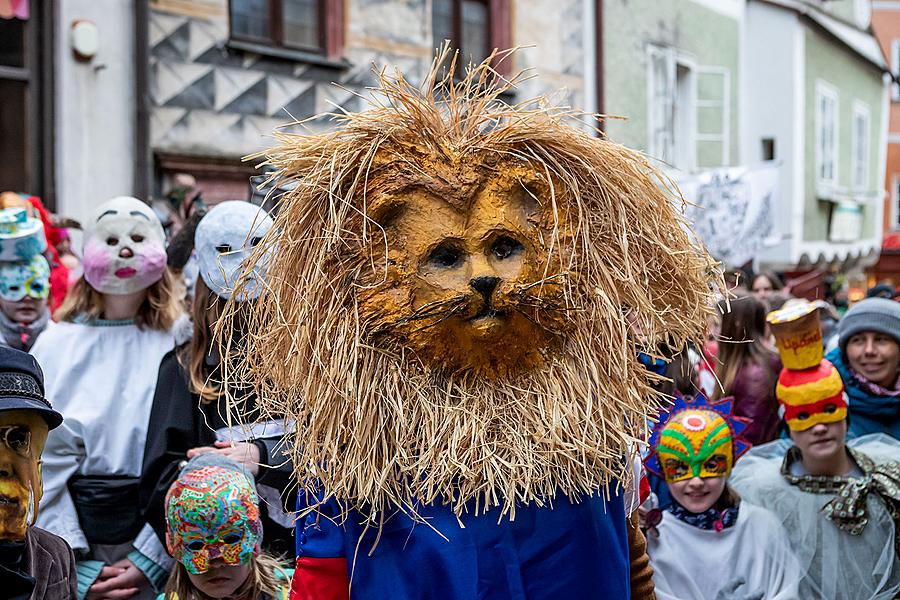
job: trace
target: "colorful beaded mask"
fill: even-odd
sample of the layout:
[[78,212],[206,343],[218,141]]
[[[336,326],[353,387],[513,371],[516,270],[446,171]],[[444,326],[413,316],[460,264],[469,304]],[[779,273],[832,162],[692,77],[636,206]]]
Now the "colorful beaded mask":
[[42,255],[37,254],[30,261],[12,262],[0,262],[0,297],[8,301],[19,302],[27,296],[36,299],[44,299],[48,297],[50,288],[49,283],[50,271],[48,263]]
[[228,565],[246,564],[259,552],[262,530],[258,505],[259,498],[251,483],[242,472],[219,466],[205,466],[200,468],[183,472],[170,489],[166,499],[167,531],[167,545],[170,553],[192,574],[200,574],[209,570],[211,561],[218,558]]
[[800,370],[783,369],[779,377],[776,389],[776,396],[784,412],[783,417],[789,428],[795,431],[802,431],[810,428],[819,423],[830,423],[843,421],[847,415],[847,404],[844,394],[844,387],[837,369],[828,361],[823,359],[816,368]]
[[647,469],[665,478],[668,483],[697,478],[728,477],[737,458],[749,449],[749,444],[738,437],[748,425],[747,420],[732,416],[732,399],[727,398],[715,403],[709,403],[701,393],[690,401],[677,395],[672,410],[662,418],[653,431],[650,441],[652,451],[646,462]]

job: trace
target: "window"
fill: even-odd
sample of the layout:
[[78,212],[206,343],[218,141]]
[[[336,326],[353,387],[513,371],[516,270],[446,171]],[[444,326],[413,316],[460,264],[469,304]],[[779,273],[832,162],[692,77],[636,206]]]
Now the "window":
[[[446,40],[450,41],[451,47],[459,50],[458,66],[462,70],[468,63],[479,64],[496,48],[505,49],[511,45],[509,20],[510,16],[510,0],[432,0],[432,30],[434,47],[438,47]],[[506,71],[509,66],[501,62],[501,71]]]
[[343,26],[342,20],[343,0],[229,0],[231,39],[245,42],[328,55],[333,57],[339,54],[341,49]]
[[731,99],[731,78],[729,69],[717,66],[702,66],[697,68],[697,78],[696,93],[697,129],[696,140],[697,166],[703,168],[714,168],[730,165]]
[[678,60],[673,49],[650,45],[648,52],[648,154],[671,166],[685,170],[692,169],[696,163],[696,89],[693,68],[685,62]]
[[838,110],[838,91],[828,84],[820,81],[816,86],[815,126],[816,130],[816,173],[818,182],[833,185],[837,183],[837,156],[838,132],[837,128]]
[[32,2],[17,5],[19,9],[7,18],[0,17],[0,192],[7,190],[25,192],[42,196],[47,204],[52,206],[53,198],[52,100],[45,91],[51,88],[53,70],[45,65],[53,20],[40,18],[44,15],[44,3]]
[[649,53],[649,74],[648,113],[649,129],[648,154],[668,164],[674,163],[674,138],[675,88],[675,68],[674,53],[669,49],[651,46]]
[[869,169],[870,126],[870,112],[868,106],[862,102],[856,101],[853,106],[852,139],[851,155],[852,189],[861,191],[868,189]]

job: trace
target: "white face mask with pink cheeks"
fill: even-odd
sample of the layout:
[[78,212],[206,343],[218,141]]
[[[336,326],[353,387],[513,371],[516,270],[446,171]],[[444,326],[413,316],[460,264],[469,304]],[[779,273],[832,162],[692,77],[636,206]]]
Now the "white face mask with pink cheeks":
[[84,278],[94,289],[103,294],[118,295],[131,294],[145,289],[161,279],[166,267],[167,260],[163,227],[151,208],[136,198],[128,197],[115,197],[96,209],[85,229],[83,256]]

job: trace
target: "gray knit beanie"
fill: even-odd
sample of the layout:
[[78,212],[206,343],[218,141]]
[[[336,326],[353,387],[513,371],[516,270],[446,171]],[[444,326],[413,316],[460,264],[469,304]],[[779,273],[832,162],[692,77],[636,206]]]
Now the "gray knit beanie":
[[852,336],[861,332],[871,331],[885,334],[890,336],[900,345],[900,303],[887,299],[874,297],[862,300],[852,307],[845,315],[839,324],[839,345],[842,355],[846,356],[846,346]]

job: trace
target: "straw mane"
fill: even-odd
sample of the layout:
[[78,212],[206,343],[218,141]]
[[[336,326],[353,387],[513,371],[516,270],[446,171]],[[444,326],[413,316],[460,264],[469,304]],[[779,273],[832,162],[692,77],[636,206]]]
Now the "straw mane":
[[[303,491],[331,496],[375,520],[397,509],[414,513],[421,503],[449,502],[457,514],[497,508],[514,515],[516,503],[547,502],[560,493],[574,499],[629,480],[634,439],[646,439],[646,417],[655,417],[662,398],[650,387],[655,377],[635,359],[638,349],[679,348],[702,335],[710,312],[715,263],[692,239],[676,209],[677,193],[642,155],[574,127],[575,112],[546,106],[541,98],[510,107],[498,97],[515,83],[502,80],[489,65],[509,55],[500,52],[454,81],[454,60],[445,48],[419,89],[399,75],[378,74],[379,86],[367,111],[333,116],[336,128],[322,135],[275,134],[280,144],[265,154],[281,182],[297,185],[283,198],[273,231],[256,250],[256,261],[271,249],[266,289],[250,313],[249,333],[239,347],[226,348],[225,384],[241,383],[255,388],[265,418],[286,418],[297,423],[292,448],[295,473]],[[542,262],[526,265],[537,276],[504,295],[533,349],[524,360],[500,360],[501,367],[480,366],[509,351],[503,343],[435,352],[454,332],[441,330],[445,317],[419,313],[416,327],[408,326],[413,309],[408,288],[420,280],[395,260],[401,240],[389,234],[390,210],[382,210],[385,195],[428,193],[467,211],[469,194],[500,172],[518,180],[539,205],[534,238]],[[228,305],[219,328],[220,339],[226,339],[235,305]],[[428,342],[431,334],[450,336],[439,344]],[[483,356],[467,362],[470,351]]]

